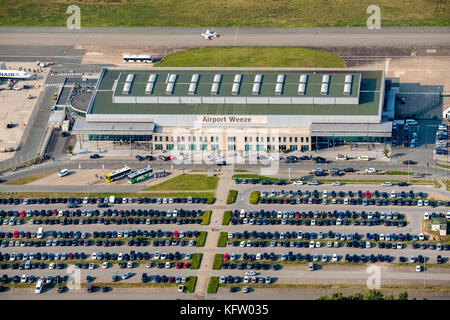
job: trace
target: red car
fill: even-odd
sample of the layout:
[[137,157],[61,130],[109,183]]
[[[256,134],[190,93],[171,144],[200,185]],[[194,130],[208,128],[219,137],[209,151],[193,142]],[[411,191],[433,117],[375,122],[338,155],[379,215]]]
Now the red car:
[[69,253],[68,256],[68,260],[72,260],[73,258],[73,253]]
[[366,198],[370,198],[371,196],[371,194],[369,190],[367,190],[365,194]]
[[177,262],[175,267],[177,268],[175,269],[180,269],[181,267],[181,262]]
[[189,268],[189,265],[186,261],[183,265],[183,268]]
[[20,217],[25,217],[26,213],[23,209],[20,213]]
[[18,238],[19,234],[19,231],[17,230],[16,229],[13,233],[13,238]]
[[179,234],[177,230],[175,230],[173,234],[174,237],[177,238],[179,237]]
[[223,261],[227,261],[231,258],[230,257],[228,253],[225,253],[223,259],[225,260]]
[[53,216],[57,216],[58,215],[58,211],[59,210],[55,209],[53,211]]
[[288,203],[287,199],[284,199],[284,204],[287,204]]

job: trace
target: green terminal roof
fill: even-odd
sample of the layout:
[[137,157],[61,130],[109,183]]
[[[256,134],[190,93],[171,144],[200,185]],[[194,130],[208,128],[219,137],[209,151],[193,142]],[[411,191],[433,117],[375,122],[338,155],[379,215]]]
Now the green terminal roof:
[[[350,70],[323,70],[319,71],[297,70],[241,70],[237,69],[223,70],[176,70],[152,69],[140,70],[110,69],[104,68],[96,93],[93,97],[89,113],[94,114],[229,114],[270,115],[376,115],[380,113],[379,106],[382,71]],[[113,103],[113,94],[117,97],[126,96],[157,96],[166,97],[170,96],[213,97],[328,97],[357,98],[360,76],[361,80],[359,104],[331,104],[327,105],[319,104],[189,104]],[[166,82],[168,74],[177,74],[173,95],[166,94]],[[218,95],[211,95],[211,88],[213,80],[215,74],[222,74],[222,78]],[[304,95],[297,95],[299,79],[301,74],[308,74],[306,90]],[[344,79],[347,74],[353,74],[351,95],[343,95]],[[238,95],[232,95],[231,90],[235,74],[242,74],[241,86]],[[263,74],[260,95],[252,95],[255,74]],[[200,75],[195,95],[187,95],[192,74]],[[146,94],[145,89],[150,73],[157,74],[153,94]],[[278,74],[285,74],[283,90],[281,95],[275,95],[275,85]],[[320,95],[323,74],[330,74],[329,90],[327,95]],[[128,74],[135,74],[129,94],[123,94],[123,88]],[[113,86],[120,75],[120,79],[113,93]]]

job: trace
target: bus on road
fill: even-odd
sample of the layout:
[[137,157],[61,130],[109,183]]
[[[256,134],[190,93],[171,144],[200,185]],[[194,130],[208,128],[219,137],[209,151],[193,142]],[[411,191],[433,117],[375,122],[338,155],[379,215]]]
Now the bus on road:
[[124,168],[114,171],[105,175],[106,179],[104,179],[108,182],[112,182],[123,178],[128,175],[131,171],[131,168],[130,168],[126,166]]
[[150,167],[146,167],[130,174],[127,177],[127,179],[130,184],[133,184],[138,182],[143,181],[147,179],[152,177],[154,173],[152,168]]

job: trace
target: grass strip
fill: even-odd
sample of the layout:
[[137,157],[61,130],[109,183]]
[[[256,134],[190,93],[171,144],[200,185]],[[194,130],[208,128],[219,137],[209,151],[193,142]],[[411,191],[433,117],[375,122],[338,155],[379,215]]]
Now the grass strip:
[[229,190],[229,191],[226,204],[231,204],[235,203],[237,199],[238,191],[236,190]]
[[217,292],[219,285],[219,277],[213,276],[214,277],[210,277],[210,279],[207,290],[207,293],[217,293]]
[[202,257],[203,256],[202,253],[193,253],[191,259],[191,265],[190,269],[196,270],[194,269],[199,269],[201,263]]
[[214,261],[212,269],[215,270],[220,270],[222,268],[223,258],[223,254],[215,254]]
[[208,225],[210,224],[210,220],[212,211],[210,210],[206,210],[203,214],[201,223],[199,224],[202,225]]
[[217,176],[210,176],[199,174],[182,174],[158,184],[144,189],[144,191],[155,191],[178,190],[182,191],[189,190],[214,190],[217,188],[218,180]]
[[260,193],[261,195],[260,191],[253,191],[250,196],[250,204],[258,204],[260,197]]
[[218,241],[217,247],[225,247],[227,242],[228,236],[229,235],[225,232],[220,232],[219,238]]
[[222,225],[229,225],[230,221],[232,217],[232,211],[225,211],[223,217],[222,221]]
[[207,232],[205,231],[200,231],[199,236],[197,238],[196,247],[204,247],[207,235]]

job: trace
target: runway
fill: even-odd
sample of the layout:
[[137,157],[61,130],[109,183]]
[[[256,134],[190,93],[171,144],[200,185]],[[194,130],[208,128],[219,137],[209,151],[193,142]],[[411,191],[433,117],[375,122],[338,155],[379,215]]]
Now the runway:
[[289,28],[285,29],[277,28],[232,28],[214,29],[221,37],[211,40],[205,40],[199,34],[205,30],[200,28],[84,28],[72,31],[65,28],[2,27],[0,31],[0,46],[11,45],[50,46],[113,46],[117,47],[150,46],[188,47],[211,46],[297,46],[320,47],[328,46],[343,47],[347,46],[356,47],[377,47],[426,46],[430,47],[450,45],[450,27],[439,27],[383,28],[379,30],[369,30],[365,28]]

